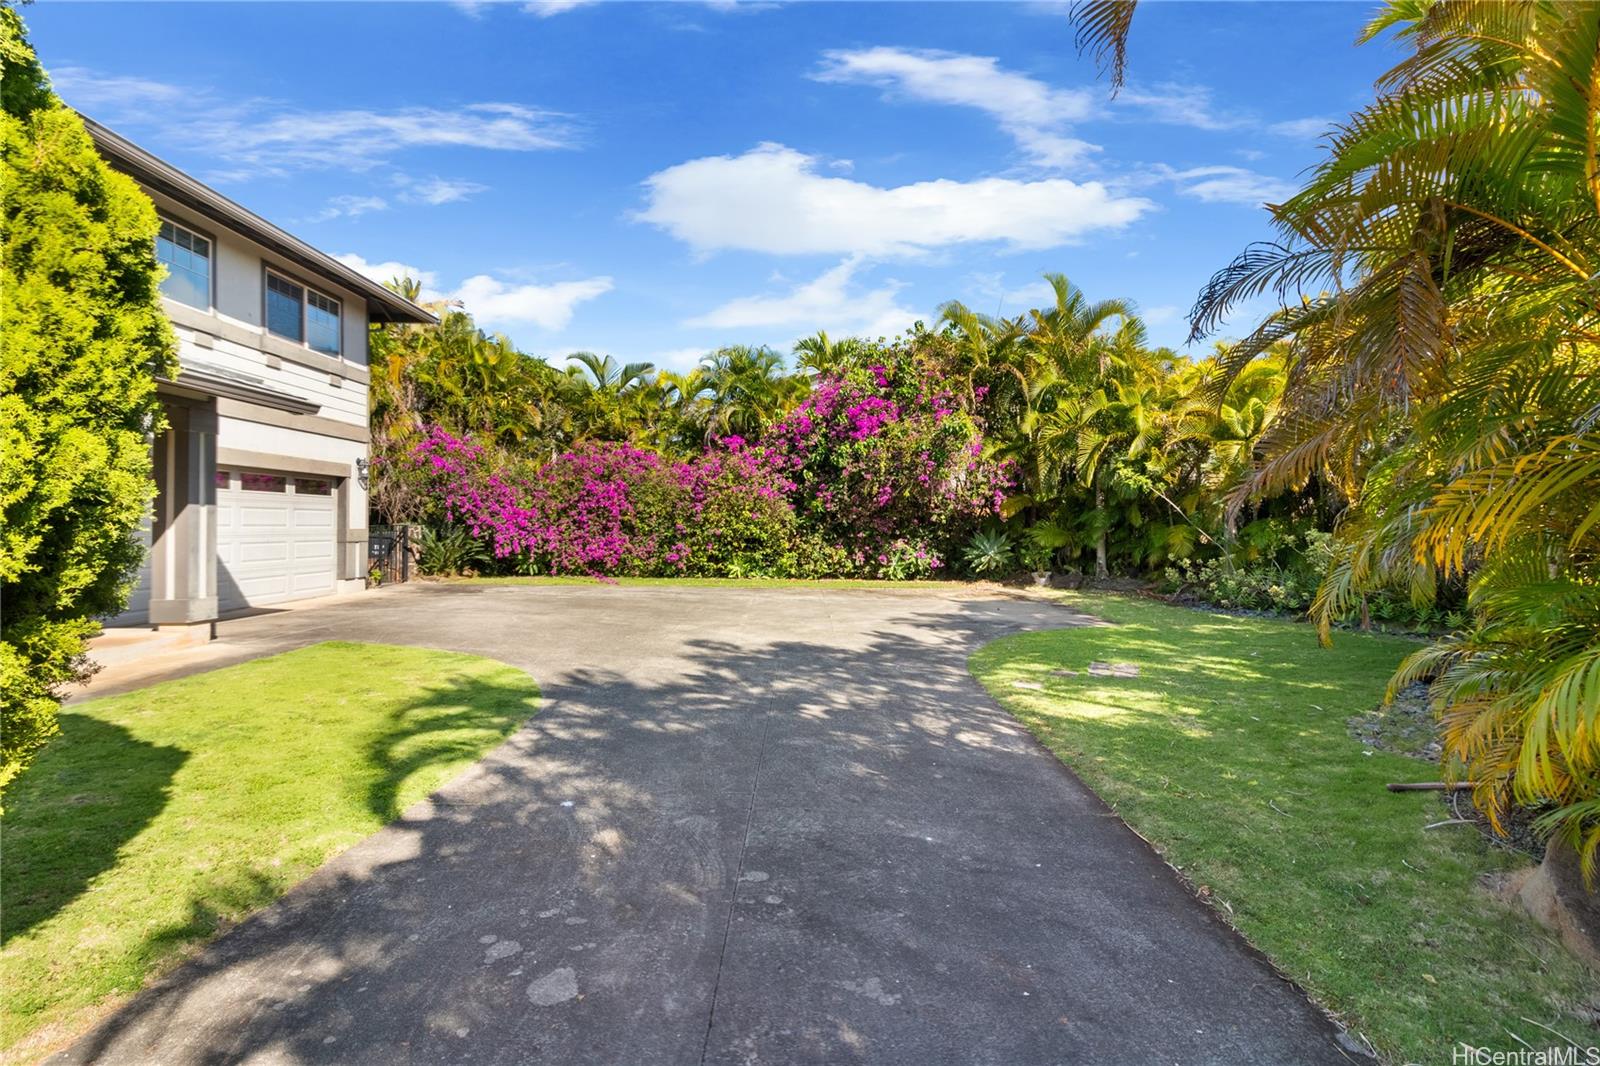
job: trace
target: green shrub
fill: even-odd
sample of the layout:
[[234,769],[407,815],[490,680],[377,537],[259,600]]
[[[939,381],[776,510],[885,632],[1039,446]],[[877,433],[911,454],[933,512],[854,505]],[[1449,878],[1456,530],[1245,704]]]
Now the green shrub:
[[1176,561],[1165,569],[1165,578],[1170,590],[1226,608],[1273,611],[1301,614],[1308,610],[1315,596],[1321,576],[1301,567],[1282,567],[1275,563],[1247,564],[1230,569],[1221,558]]
[[13,777],[56,730],[57,687],[85,675],[84,641],[98,629],[97,618],[121,610],[142,552],[132,536],[154,497],[148,434],[159,427],[161,412],[152,377],[176,372],[172,333],[160,306],[154,244],[158,221],[153,207],[131,180],[105,167],[78,117],[49,92],[15,11],[0,6],[0,96],[6,108],[0,119],[0,330],[0,503],[5,511],[0,540],[0,788]]
[[1004,574],[1014,566],[1015,560],[1011,541],[1008,535],[1002,531],[979,530],[963,549],[963,560],[969,572],[976,575],[985,576]]
[[489,565],[492,559],[489,549],[464,527],[449,524],[442,527],[421,527],[419,542],[418,566],[422,573],[428,575],[457,576],[467,571],[478,571]]
[[[1258,528],[1250,538],[1251,526],[1242,529],[1232,569],[1220,557],[1176,561],[1164,569],[1166,591],[1226,608],[1304,614],[1312,607],[1318,588],[1333,561],[1333,534],[1315,529],[1293,534],[1275,520],[1276,534]],[[1430,631],[1463,625],[1459,589],[1445,589],[1432,603],[1414,603],[1407,588],[1376,589],[1366,597],[1366,619],[1355,609],[1337,619],[1340,623],[1375,622],[1381,627],[1409,631]]]

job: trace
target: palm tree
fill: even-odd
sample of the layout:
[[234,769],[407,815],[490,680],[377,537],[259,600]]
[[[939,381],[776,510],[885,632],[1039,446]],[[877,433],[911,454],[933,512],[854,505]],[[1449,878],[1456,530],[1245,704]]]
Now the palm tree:
[[759,437],[763,430],[799,401],[805,387],[804,379],[786,375],[782,356],[767,347],[728,346],[702,357],[703,383],[711,398],[707,429],[716,436],[737,435],[752,439]]
[[646,385],[654,368],[650,362],[618,363],[612,356],[583,351],[567,355],[569,363],[559,391],[571,408],[574,440],[633,440],[639,428],[636,416],[639,397],[634,395]]
[[1415,50],[1380,80],[1378,98],[1332,134],[1326,158],[1299,193],[1271,210],[1277,241],[1247,249],[1205,287],[1193,313],[1193,332],[1203,334],[1240,302],[1268,291],[1284,295],[1284,305],[1223,357],[1209,396],[1218,400],[1260,354],[1287,339],[1294,352],[1278,417],[1258,440],[1256,461],[1233,502],[1303,484],[1314,474],[1331,479],[1351,502],[1337,537],[1341,555],[1319,594],[1316,610],[1324,629],[1378,586],[1401,585],[1426,600],[1442,577],[1467,581],[1473,624],[1411,657],[1392,683],[1430,677],[1452,767],[1464,767],[1477,803],[1498,823],[1512,804],[1549,804],[1543,825],[1577,847],[1591,877],[1600,840],[1600,634],[1600,306],[1593,281],[1600,269],[1600,8],[1590,4],[1454,1],[1394,5],[1371,23],[1366,37],[1395,29]]
[[[1129,302],[1115,298],[1093,302],[1063,274],[1045,274],[1054,296],[1053,307],[1029,311],[1030,325],[1020,341],[1034,365],[1047,367],[1057,383],[1055,394],[1069,397],[1063,407],[1066,418],[1058,439],[1071,443],[1070,461],[1082,484],[1092,488],[1095,532],[1095,576],[1107,577],[1109,518],[1106,514],[1106,479],[1099,463],[1099,452],[1118,439],[1110,435],[1104,423],[1110,409],[1107,394],[1117,380],[1129,380],[1144,347],[1145,333]],[[1114,320],[1118,328],[1107,330]]]
[[567,360],[578,365],[569,368],[568,372],[587,384],[592,390],[610,395],[617,395],[631,386],[644,382],[654,368],[654,364],[647,362],[620,364],[610,355],[600,356],[587,350],[568,354]]
[[[1090,302],[1082,291],[1063,274],[1045,274],[1055,296],[1054,305],[1046,310],[1035,309],[1030,312],[1031,324],[1026,336],[1026,344],[1041,357],[1052,362],[1064,377],[1085,381],[1106,376],[1113,352],[1143,347],[1144,333],[1142,324],[1135,324],[1133,308],[1128,301],[1117,299]],[[1120,336],[1107,334],[1106,328],[1114,318],[1118,321]]]
[[793,348],[793,353],[797,358],[797,367],[816,376],[833,374],[858,361],[869,348],[860,338],[848,337],[835,341],[823,330],[797,341]]

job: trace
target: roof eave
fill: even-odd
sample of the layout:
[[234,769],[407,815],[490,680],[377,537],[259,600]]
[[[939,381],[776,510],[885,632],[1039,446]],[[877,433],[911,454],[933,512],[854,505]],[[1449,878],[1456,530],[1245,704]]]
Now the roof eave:
[[366,298],[370,322],[436,324],[436,316],[271,223],[86,116],[79,115],[102,154],[118,169],[127,173],[137,181],[206,216],[227,225],[279,255],[307,269],[319,273]]

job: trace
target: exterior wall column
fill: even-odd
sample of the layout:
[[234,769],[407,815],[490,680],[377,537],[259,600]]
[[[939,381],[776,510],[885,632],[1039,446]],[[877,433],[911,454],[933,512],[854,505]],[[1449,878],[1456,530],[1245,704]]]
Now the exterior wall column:
[[160,627],[211,624],[217,617],[217,532],[215,483],[217,422],[214,402],[163,397],[169,427],[155,440],[154,463],[158,492],[152,529],[150,622]]
[[368,542],[369,532],[364,498],[358,499],[358,476],[339,478],[336,484],[336,533],[337,563],[336,575],[341,591],[364,588],[368,567]]

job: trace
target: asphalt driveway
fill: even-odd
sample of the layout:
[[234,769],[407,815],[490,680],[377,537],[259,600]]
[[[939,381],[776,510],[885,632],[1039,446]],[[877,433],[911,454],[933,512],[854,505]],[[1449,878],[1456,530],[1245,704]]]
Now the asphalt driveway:
[[542,712],[487,759],[131,1002],[59,1058],[68,1063],[552,1063],[556,1064],[837,1063],[1341,1063],[1353,1060],[1322,1015],[1183,888],[1154,854],[981,690],[965,669],[971,650],[1009,632],[1087,622],[1048,602],[943,592],[593,587],[412,587],[324,607],[226,622],[206,667],[328,639],[408,643],[484,654],[528,669],[544,689]]

